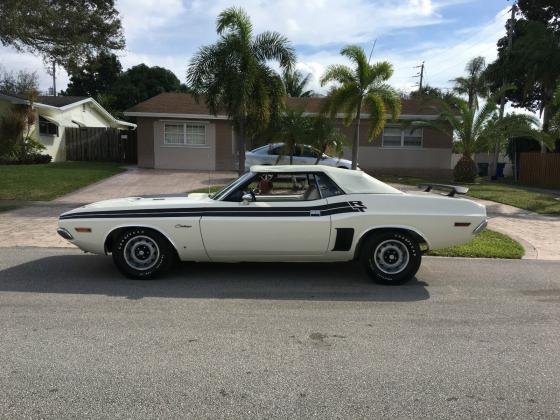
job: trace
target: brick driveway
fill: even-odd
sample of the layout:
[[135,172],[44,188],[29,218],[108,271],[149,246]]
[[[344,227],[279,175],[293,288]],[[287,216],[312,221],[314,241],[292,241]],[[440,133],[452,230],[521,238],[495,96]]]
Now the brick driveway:
[[89,203],[102,200],[127,196],[175,193],[181,193],[213,185],[221,185],[236,177],[236,173],[226,172],[214,172],[209,180],[208,172],[196,172],[131,168],[127,171],[96,183],[49,202],[36,202],[24,207],[0,214],[0,247],[28,246],[41,247],[74,247],[56,234],[58,216],[65,211]]

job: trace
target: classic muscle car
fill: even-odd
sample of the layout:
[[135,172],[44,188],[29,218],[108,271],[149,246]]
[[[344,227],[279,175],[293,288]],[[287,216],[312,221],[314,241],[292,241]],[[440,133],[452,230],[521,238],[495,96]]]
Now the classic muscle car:
[[427,185],[425,191],[410,193],[402,192],[362,172],[319,165],[299,165],[295,166],[253,166],[251,170],[213,194],[192,193],[184,196],[131,197],[97,202],[66,212],[60,216],[58,233],[84,251],[100,254],[111,254],[118,269],[126,276],[139,279],[152,278],[164,271],[174,260],[232,262],[264,261],[268,262],[319,261],[329,262],[358,260],[374,281],[385,284],[401,284],[412,278],[419,268],[423,251],[465,243],[486,226],[486,207],[455,195],[467,192],[463,187],[439,186],[449,190],[449,195],[435,194],[430,190],[438,186]]

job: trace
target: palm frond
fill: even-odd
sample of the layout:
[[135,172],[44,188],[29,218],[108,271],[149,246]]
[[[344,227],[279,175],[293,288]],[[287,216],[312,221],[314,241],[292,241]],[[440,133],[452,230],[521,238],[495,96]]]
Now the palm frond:
[[369,122],[368,137],[367,137],[370,142],[377,136],[382,132],[385,125],[385,118],[386,110],[385,103],[382,97],[375,92],[369,92],[364,98],[364,104],[366,105],[370,115]]
[[236,33],[242,38],[247,40],[251,38],[253,27],[250,19],[246,12],[241,8],[235,7],[230,7],[221,12],[217,17],[216,26],[218,35],[222,35],[229,31]]
[[349,124],[355,117],[358,101],[360,98],[359,92],[354,84],[348,84],[331,88],[324,102],[323,108],[323,112],[328,114],[332,117],[336,117],[337,112],[342,109],[345,114],[345,124]]
[[337,82],[343,84],[355,83],[354,75],[353,74],[352,69],[347,66],[338,64],[328,66],[320,81],[321,87],[330,82]]
[[276,32],[266,31],[256,36],[253,45],[253,50],[257,58],[262,61],[267,60],[275,60],[279,61],[281,67],[285,69],[290,69],[295,65],[296,59],[295,51],[288,39],[284,36]]
[[368,94],[375,94],[381,98],[385,106],[386,110],[390,112],[392,120],[395,121],[399,118],[402,106],[401,99],[398,93],[394,88],[387,84],[383,83],[373,88],[373,87],[368,90]]
[[369,64],[365,52],[362,47],[355,45],[348,45],[341,49],[340,54],[346,57],[355,64],[354,72],[355,76],[355,79],[359,81],[360,86],[364,86],[368,84],[369,68]]
[[378,62],[371,65],[370,72],[370,77],[372,81],[376,81],[378,82],[385,81],[389,80],[392,76],[394,71],[392,64],[386,61],[381,61],[383,62]]

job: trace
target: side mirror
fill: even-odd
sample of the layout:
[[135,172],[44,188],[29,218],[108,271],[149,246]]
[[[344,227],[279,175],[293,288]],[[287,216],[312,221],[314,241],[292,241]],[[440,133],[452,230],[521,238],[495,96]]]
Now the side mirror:
[[244,205],[248,205],[249,203],[254,201],[253,197],[254,196],[250,193],[245,192],[242,196],[242,202]]

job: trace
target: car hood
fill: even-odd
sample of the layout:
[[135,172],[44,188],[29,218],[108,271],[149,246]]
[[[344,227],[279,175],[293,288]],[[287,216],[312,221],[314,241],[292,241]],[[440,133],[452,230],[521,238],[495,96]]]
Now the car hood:
[[105,210],[126,210],[149,209],[172,208],[183,207],[187,205],[195,207],[201,206],[205,206],[214,202],[207,193],[192,193],[188,194],[161,195],[141,196],[137,196],[105,200],[85,205],[74,209],[64,213],[60,216],[68,215],[74,213],[93,212],[97,212]]

